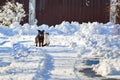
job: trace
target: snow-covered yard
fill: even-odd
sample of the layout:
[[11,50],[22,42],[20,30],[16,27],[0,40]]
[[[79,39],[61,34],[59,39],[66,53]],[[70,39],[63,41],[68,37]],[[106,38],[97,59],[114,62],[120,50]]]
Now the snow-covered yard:
[[[61,24],[54,26],[49,27],[45,24],[40,26],[25,24],[22,27],[19,23],[15,23],[11,24],[10,28],[8,28],[4,26],[0,26],[0,80],[92,80],[96,78],[96,79],[100,80],[110,78],[120,79],[120,26],[111,23],[107,23],[105,24],[96,22],[90,23],[91,22],[79,24],[78,22],[71,22],[71,23],[63,21]],[[35,36],[37,35],[37,30],[39,29],[43,29],[50,34],[49,36],[50,44],[49,46],[41,47],[36,47],[34,41]],[[85,74],[85,69],[91,70],[91,73]],[[92,75],[94,71],[97,74]],[[98,78],[97,75],[101,75]]]

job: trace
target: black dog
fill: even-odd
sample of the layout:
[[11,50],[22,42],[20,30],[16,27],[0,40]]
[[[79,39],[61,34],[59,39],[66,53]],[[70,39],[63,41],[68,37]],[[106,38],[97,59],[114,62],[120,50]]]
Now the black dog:
[[38,30],[38,34],[35,38],[36,48],[39,44],[39,47],[43,47],[44,45],[43,46],[44,42],[44,30]]

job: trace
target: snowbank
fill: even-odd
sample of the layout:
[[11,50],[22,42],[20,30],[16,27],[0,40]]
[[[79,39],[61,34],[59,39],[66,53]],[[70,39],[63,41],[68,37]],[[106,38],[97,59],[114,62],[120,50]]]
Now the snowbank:
[[74,35],[79,36],[84,35],[84,36],[96,34],[105,35],[115,35],[120,34],[120,26],[118,25],[113,25],[115,24],[111,23],[110,22],[105,24],[96,22],[90,23],[91,22],[87,23],[84,23],[80,24],[77,22],[67,22],[63,21],[62,23],[58,25],[52,26],[49,27],[49,26],[45,24],[38,26],[34,25],[30,25],[27,23],[23,25],[21,25],[17,22],[15,22],[9,26],[11,27],[9,28],[4,26],[0,26],[0,33],[5,35],[10,36],[21,34],[22,35],[34,35],[38,33],[36,32],[39,28],[41,31],[41,29],[46,31],[47,32],[48,32],[53,35],[53,34],[56,35],[54,34],[63,35]]
[[120,64],[120,59],[104,59],[102,60],[101,60],[99,64],[94,67],[93,70],[97,72],[97,74],[101,74],[102,76],[113,75],[120,75],[120,66],[119,62]]

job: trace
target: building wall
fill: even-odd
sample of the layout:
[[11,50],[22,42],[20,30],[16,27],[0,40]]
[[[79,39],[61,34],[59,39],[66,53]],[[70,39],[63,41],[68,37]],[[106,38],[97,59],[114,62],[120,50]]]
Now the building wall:
[[110,4],[110,0],[36,0],[36,17],[38,21],[38,25],[43,24],[53,25],[58,24],[65,20],[66,21],[77,21],[81,23],[84,22],[95,22],[93,21],[101,22],[105,23],[109,21],[109,19],[110,15],[109,17],[110,8],[109,10]]
[[[52,25],[59,24],[63,21],[77,21],[81,23],[84,22],[95,22],[93,21],[101,22],[105,23],[109,21],[110,15],[109,16],[110,12],[110,0],[33,0],[33,1],[31,0],[13,0],[21,3],[22,3],[25,9],[27,16],[23,19],[25,20],[21,22],[23,23],[30,22],[31,24],[35,24],[33,22],[36,18],[38,21],[38,25],[45,24]],[[31,13],[35,15],[30,15],[30,9],[29,7],[30,1],[32,1],[34,6],[35,11],[34,11]],[[4,4],[5,2],[5,0],[0,0],[1,1],[0,6]],[[33,2],[37,1],[36,2],[36,3]],[[12,0],[8,0],[10,1]]]

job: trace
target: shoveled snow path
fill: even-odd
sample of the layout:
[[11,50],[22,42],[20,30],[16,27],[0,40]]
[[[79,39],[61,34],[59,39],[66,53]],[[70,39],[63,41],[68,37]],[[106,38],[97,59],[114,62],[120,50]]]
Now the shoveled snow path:
[[46,65],[47,66],[50,68],[47,68],[51,70],[48,70],[50,74],[49,76],[49,80],[77,80],[76,76],[74,72],[74,64],[77,58],[77,54],[76,51],[72,50],[71,48],[65,47],[57,47],[59,46],[54,47],[50,46],[52,47],[47,47],[43,48],[44,52],[49,55],[50,58],[51,56],[51,60],[48,61]]
[[42,74],[45,72],[44,65],[46,58],[46,54],[44,54],[43,50],[40,48],[36,48],[34,45],[34,44],[33,40],[28,40],[33,38],[28,36],[27,36],[23,36],[19,38],[18,39],[18,36],[16,40],[13,39],[16,37],[8,37],[10,38],[4,37],[0,37],[0,40],[4,42],[0,42],[0,80],[42,80],[44,79]]
[[[33,80],[42,79],[40,78],[44,79],[41,77],[41,73],[43,72],[44,62],[45,58],[44,54],[43,57],[41,54],[34,52],[32,53],[31,53],[27,56],[19,58],[21,59],[15,60],[9,55],[10,54],[4,55],[7,53],[1,54],[0,55],[0,59],[3,61],[0,61],[1,65],[0,66],[0,80]],[[40,76],[38,76],[39,74]]]
[[[32,40],[34,36],[23,36],[19,37],[15,36],[17,37],[12,37],[8,38],[7,37],[3,38],[0,38],[3,42],[0,43],[0,64],[1,62],[0,69],[0,79],[3,80],[10,80],[8,79],[17,80],[76,80],[76,77],[74,73],[74,64],[76,60],[77,56],[77,52],[72,49],[68,47],[62,46],[58,46],[60,45],[54,46],[50,45],[49,47],[41,47],[36,48],[34,44],[34,40]],[[14,40],[14,38],[18,39],[16,40]]]

